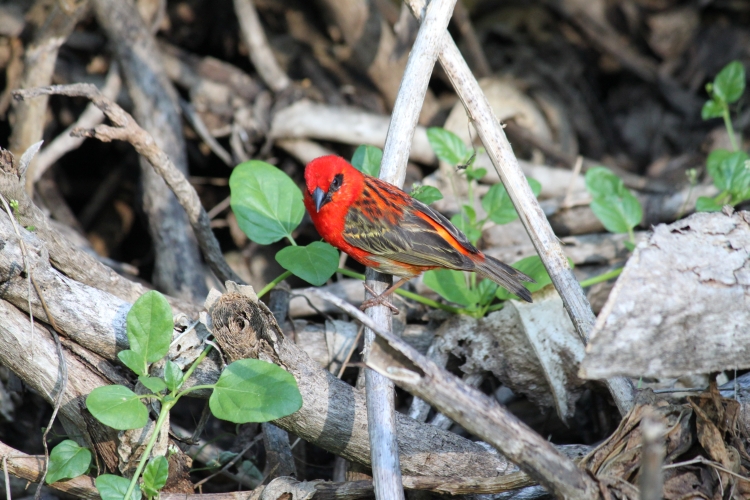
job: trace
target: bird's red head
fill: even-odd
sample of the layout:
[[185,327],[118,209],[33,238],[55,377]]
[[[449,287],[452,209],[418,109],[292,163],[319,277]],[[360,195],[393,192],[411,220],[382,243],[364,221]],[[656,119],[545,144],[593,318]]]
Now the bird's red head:
[[305,173],[305,181],[307,190],[305,197],[307,207],[311,215],[319,213],[328,204],[348,207],[357,197],[363,188],[363,174],[352,166],[344,159],[335,155],[327,155],[315,159],[306,166]]

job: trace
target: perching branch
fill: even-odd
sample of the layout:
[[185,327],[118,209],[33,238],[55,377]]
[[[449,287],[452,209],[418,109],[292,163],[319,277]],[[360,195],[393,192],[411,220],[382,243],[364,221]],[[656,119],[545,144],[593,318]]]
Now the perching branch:
[[[429,6],[409,57],[396,100],[385,144],[379,178],[400,187],[404,182],[411,144],[427,91],[428,83],[440,49],[443,34],[447,28],[456,0],[434,0]],[[377,499],[393,499],[404,498],[397,448],[394,393],[392,381],[368,368],[365,373],[369,429],[374,487]],[[367,309],[368,316],[388,333],[392,333],[392,311],[383,304]],[[382,293],[391,285],[392,277],[382,275],[372,268],[368,268],[366,285],[377,293]],[[375,337],[375,331],[365,327],[365,360],[369,357]]]
[[167,154],[159,148],[152,136],[138,125],[133,118],[118,105],[104,96],[93,84],[76,84],[72,85],[60,85],[13,92],[14,98],[24,100],[43,95],[62,95],[88,98],[113,122],[114,126],[100,125],[93,129],[86,130],[78,129],[73,131],[72,135],[96,138],[104,142],[119,140],[129,142],[153,167],[156,172],[163,178],[174,193],[186,212],[191,225],[207,262],[218,279],[222,281],[232,280],[238,283],[244,283],[231,269],[224,259],[217,240],[210,227],[210,220],[197,194],[184,175],[175,166]]

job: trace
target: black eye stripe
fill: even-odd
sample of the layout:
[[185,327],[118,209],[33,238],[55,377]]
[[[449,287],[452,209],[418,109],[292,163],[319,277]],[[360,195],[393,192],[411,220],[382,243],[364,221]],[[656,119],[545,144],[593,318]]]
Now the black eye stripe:
[[335,176],[330,185],[328,192],[328,194],[331,194],[339,189],[343,183],[343,174],[340,173]]

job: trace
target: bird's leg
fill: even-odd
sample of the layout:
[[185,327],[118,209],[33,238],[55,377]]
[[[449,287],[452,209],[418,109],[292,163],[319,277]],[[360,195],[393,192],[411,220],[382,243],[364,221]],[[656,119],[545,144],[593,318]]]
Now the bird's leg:
[[385,300],[386,298],[411,279],[412,278],[402,278],[395,283],[380,295],[375,292],[365,283],[363,283],[365,289],[374,297],[363,302],[359,308],[363,311],[370,307],[377,305],[384,305],[392,310],[395,316],[399,313],[398,309],[388,301]]

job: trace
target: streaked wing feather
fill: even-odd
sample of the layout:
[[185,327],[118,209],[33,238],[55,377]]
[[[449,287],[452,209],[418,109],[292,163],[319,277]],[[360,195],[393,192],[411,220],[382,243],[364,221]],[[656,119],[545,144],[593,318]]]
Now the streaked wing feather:
[[[429,267],[437,266],[455,269],[473,270],[475,264],[441,236],[429,222],[418,216],[415,212],[420,211],[438,223],[465,248],[472,253],[477,251],[461,232],[441,215],[423,204],[398,192],[391,192],[390,185],[377,180],[368,178],[366,193],[371,201],[350,207],[345,223],[344,238],[349,244],[382,258],[389,259],[411,265]],[[400,203],[396,206],[401,212],[397,218],[387,215],[395,208],[383,201],[382,197],[393,194]]]

